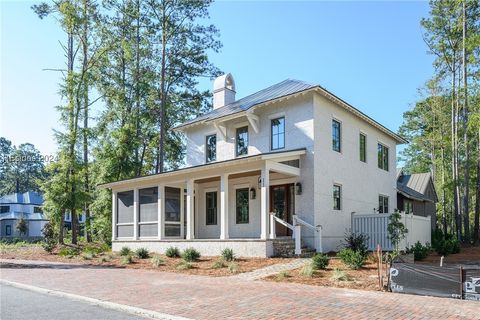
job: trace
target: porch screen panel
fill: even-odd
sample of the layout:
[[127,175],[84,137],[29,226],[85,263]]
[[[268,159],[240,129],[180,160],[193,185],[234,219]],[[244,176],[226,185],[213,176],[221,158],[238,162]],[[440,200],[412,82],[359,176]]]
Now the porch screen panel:
[[140,237],[156,237],[158,234],[158,187],[150,187],[152,188],[139,189],[139,221],[138,232]]
[[140,224],[139,227],[139,236],[142,237],[156,237],[158,234],[158,224],[156,223],[152,223],[154,224]]
[[133,228],[133,224],[131,225],[117,225],[117,237],[133,237],[133,233],[134,229]]
[[181,233],[180,234],[181,209],[180,200],[181,189],[169,187],[165,187],[165,236],[170,237],[179,237]]
[[119,192],[117,194],[117,237],[133,237],[134,229],[133,220],[134,222],[134,194],[133,190],[129,190],[131,191]]

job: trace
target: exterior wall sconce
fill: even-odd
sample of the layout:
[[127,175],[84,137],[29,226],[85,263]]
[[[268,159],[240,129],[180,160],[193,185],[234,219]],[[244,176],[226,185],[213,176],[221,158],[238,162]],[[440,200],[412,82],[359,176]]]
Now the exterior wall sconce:
[[296,195],[301,195],[302,193],[302,184],[299,182],[298,181],[295,185],[295,191]]
[[262,185],[262,179],[260,176],[258,179],[258,188],[261,189]]
[[256,189],[253,187],[251,187],[249,191],[250,191],[250,199],[256,199]]

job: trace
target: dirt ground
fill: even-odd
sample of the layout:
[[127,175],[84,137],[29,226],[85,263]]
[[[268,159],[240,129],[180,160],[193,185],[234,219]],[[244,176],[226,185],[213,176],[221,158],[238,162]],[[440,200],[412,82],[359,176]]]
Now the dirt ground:
[[[462,247],[460,253],[456,254],[449,255],[444,257],[444,263],[449,265],[454,264],[480,264],[480,246],[474,247]],[[421,261],[415,262],[418,263],[427,264],[431,264],[440,265],[441,255],[435,253],[431,253],[428,257]]]
[[[122,257],[117,254],[112,252],[100,254],[91,259],[85,259],[80,255],[69,258],[57,255],[58,250],[51,254],[47,253],[41,246],[26,246],[25,247],[7,248],[2,248],[0,254],[0,258],[5,259],[32,260],[36,260],[80,264],[94,266],[100,266],[120,268],[143,269],[155,270],[167,272],[178,272],[190,274],[212,276],[228,276],[233,274],[228,267],[229,262],[225,263],[228,266],[222,268],[216,269],[212,268],[212,264],[221,257],[201,257],[197,262],[192,262],[193,268],[185,270],[177,270],[176,266],[184,260],[180,258],[169,258],[163,255],[159,255],[165,263],[157,267],[153,266],[150,258],[144,259],[134,258],[134,262],[130,264],[122,264]],[[238,273],[248,272],[260,268],[279,263],[286,263],[292,260],[292,258],[238,258],[234,261],[238,266]]]
[[[365,266],[358,270],[351,270],[344,265],[340,260],[335,258],[330,260],[329,266],[324,270],[315,271],[312,277],[308,277],[301,274],[301,268],[290,271],[285,274],[279,274],[270,276],[264,279],[267,281],[297,283],[320,286],[344,288],[359,289],[373,291],[379,291],[379,285],[377,265],[375,262],[369,260]],[[334,269],[343,270],[350,279],[347,281],[339,281],[332,278],[335,273]]]

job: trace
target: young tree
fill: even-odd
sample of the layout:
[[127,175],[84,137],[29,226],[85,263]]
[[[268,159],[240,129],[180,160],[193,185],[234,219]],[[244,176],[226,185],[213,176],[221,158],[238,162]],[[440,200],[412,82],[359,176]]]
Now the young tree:
[[28,223],[23,217],[18,220],[17,219],[16,227],[17,231],[21,234],[19,235],[27,235],[28,231]]

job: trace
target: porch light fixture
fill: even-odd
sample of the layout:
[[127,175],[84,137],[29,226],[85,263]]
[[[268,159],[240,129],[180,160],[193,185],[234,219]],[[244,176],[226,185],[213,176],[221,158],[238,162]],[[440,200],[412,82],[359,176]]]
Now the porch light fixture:
[[302,193],[302,184],[299,182],[298,181],[295,185],[295,189],[296,195],[301,195]]
[[262,185],[262,179],[260,176],[258,179],[258,188],[261,189]]
[[250,191],[250,199],[256,199],[256,189],[253,187],[251,187],[249,191]]

